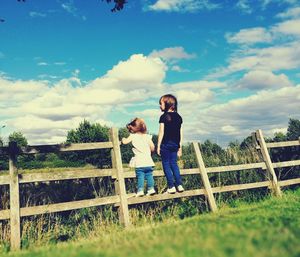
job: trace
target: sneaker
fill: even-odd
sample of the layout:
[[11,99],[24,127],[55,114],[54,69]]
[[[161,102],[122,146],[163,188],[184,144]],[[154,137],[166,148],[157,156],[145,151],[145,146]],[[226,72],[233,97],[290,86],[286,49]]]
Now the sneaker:
[[168,188],[167,191],[169,194],[173,194],[176,193],[176,188],[174,187],[170,188]]
[[136,197],[140,197],[144,196],[144,192],[143,191],[139,191],[136,193]]
[[150,196],[156,194],[155,190],[153,189],[155,188],[152,188],[147,191],[147,196]]
[[184,189],[182,185],[180,185],[177,187],[177,191],[180,192],[184,192]]

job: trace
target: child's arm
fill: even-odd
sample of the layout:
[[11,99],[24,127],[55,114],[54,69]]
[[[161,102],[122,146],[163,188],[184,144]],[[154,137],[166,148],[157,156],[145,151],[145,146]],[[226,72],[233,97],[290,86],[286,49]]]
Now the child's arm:
[[183,130],[181,126],[180,133],[180,140],[178,152],[177,154],[179,158],[180,157],[182,156],[182,146],[183,134]]
[[152,140],[153,139],[150,139],[149,144],[151,152],[154,152],[155,148],[155,146]]
[[160,147],[164,134],[164,123],[160,123],[158,137],[157,153],[160,157]]
[[127,144],[131,142],[132,142],[132,138],[130,136],[126,138],[122,138],[121,142],[123,143],[121,144]]

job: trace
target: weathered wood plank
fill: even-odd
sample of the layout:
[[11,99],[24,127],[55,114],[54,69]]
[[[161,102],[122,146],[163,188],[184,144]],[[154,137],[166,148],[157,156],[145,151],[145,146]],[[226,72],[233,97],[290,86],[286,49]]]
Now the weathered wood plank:
[[20,148],[19,153],[28,154],[46,153],[53,152],[59,152],[76,151],[91,150],[112,148],[112,142],[96,142],[92,143],[86,143],[66,144],[45,145],[41,145],[22,147]]
[[199,145],[197,142],[193,142],[193,146],[196,156],[197,163],[199,168],[200,175],[203,182],[206,193],[210,207],[213,212],[217,211],[217,206],[214,197],[211,187],[210,183],[206,170],[202,156],[200,150]]
[[52,181],[62,180],[79,179],[89,178],[100,177],[105,177],[112,176],[112,174],[116,171],[113,169],[80,169],[82,170],[66,171],[55,171],[44,173],[30,173],[22,174],[20,178],[20,183],[28,183],[35,182]]
[[119,213],[120,223],[127,227],[131,224],[130,223],[128,205],[127,199],[125,182],[123,168],[121,154],[119,138],[118,133],[118,129],[113,127],[110,131],[110,137],[113,144],[113,152],[112,156],[113,160],[112,161],[113,165],[116,170],[116,175],[117,177],[115,182],[116,190],[120,197],[120,206],[118,209]]
[[300,140],[295,140],[297,141],[290,141],[278,142],[266,143],[267,148],[271,148],[284,147],[299,146],[300,144]]
[[1,210],[0,213],[0,220],[5,220],[10,219],[10,210],[8,209],[6,210]]
[[[120,200],[119,196],[110,196],[106,197],[98,198],[83,200],[76,201],[61,203],[53,204],[36,206],[30,207],[25,207],[20,209],[20,216],[22,217],[34,215],[35,215],[58,212],[73,210],[84,208],[94,207],[104,205],[115,204],[120,202]],[[0,212],[0,220],[10,219],[10,210],[3,210],[1,211]]]
[[[207,174],[208,173],[215,173],[222,172],[235,171],[252,169],[256,169],[260,168],[262,169],[266,169],[266,166],[264,162],[259,162],[261,163],[253,163],[245,164],[233,165],[214,167],[206,167]],[[180,172],[181,175],[190,175],[199,174],[199,168],[192,168],[190,169],[181,169]],[[127,171],[130,169],[124,169],[124,178],[133,178],[137,177],[134,171]],[[165,176],[163,171],[161,170],[156,170],[152,173],[154,177],[158,177]]]
[[297,179],[292,179],[280,181],[278,182],[280,186],[287,186],[296,184],[300,184],[300,178],[295,178]]
[[249,189],[264,187],[269,187],[271,186],[270,181],[262,181],[264,182],[259,182],[243,184],[229,185],[218,187],[211,188],[213,189],[211,190],[215,193],[227,192],[234,191]]
[[269,154],[268,149],[261,130],[257,130],[256,132],[256,136],[259,143],[261,152],[266,165],[268,171],[271,176],[272,187],[272,191],[278,196],[281,196],[281,192],[280,187],[278,183],[276,174],[274,170],[272,162]]
[[27,216],[57,212],[59,212],[73,210],[84,208],[93,207],[104,205],[113,204],[118,203],[120,200],[119,196],[109,196],[107,197],[97,198],[84,200],[76,201],[61,203],[46,205],[37,206],[31,207],[27,207],[21,208],[20,212],[22,217]]
[[16,165],[17,161],[17,157],[16,153],[17,149],[17,145],[16,142],[10,142],[9,147],[9,162],[10,184],[10,228],[11,242],[11,246],[12,250],[16,250],[20,249],[21,245],[20,215],[20,211],[19,188],[19,183],[17,166]]
[[222,166],[216,167],[206,167],[207,172],[209,173],[226,172],[231,171],[235,171],[251,169],[256,169],[260,168],[262,169],[266,169],[266,164],[263,162],[258,163],[243,164],[235,165]]
[[273,163],[273,167],[276,168],[288,167],[293,166],[299,166],[300,164],[300,160],[292,160],[294,161],[289,161],[281,162]]
[[0,178],[0,185],[5,185],[10,184],[10,175],[1,175]]
[[206,194],[204,189],[197,189],[195,190],[191,190],[185,191],[181,193],[169,194],[166,192],[162,194],[157,194],[152,196],[136,197],[135,198],[135,194],[128,195],[128,204],[132,205],[133,204],[137,204],[150,202],[167,200],[179,198],[197,196]]

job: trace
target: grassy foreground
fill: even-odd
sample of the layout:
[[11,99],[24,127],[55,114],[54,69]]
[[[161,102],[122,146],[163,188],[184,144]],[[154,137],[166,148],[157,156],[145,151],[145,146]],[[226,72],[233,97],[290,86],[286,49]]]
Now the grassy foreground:
[[257,203],[249,203],[237,202],[234,207],[223,206],[216,214],[206,214],[182,220],[172,220],[167,222],[130,228],[126,230],[114,227],[111,231],[94,235],[76,242],[61,243],[56,245],[49,245],[42,248],[33,248],[14,253],[10,252],[4,255],[9,256],[28,256],[63,257],[84,256],[88,257],[99,256],[121,256],[152,257],[156,256],[179,257],[201,257],[226,256],[231,257],[238,256],[253,257],[270,256],[279,257],[300,256],[300,189],[293,192],[285,192],[282,198],[270,198]]

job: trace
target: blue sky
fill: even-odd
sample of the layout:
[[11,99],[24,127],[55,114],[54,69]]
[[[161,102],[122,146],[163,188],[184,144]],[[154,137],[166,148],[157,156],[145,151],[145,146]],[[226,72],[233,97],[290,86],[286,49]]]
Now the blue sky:
[[123,11],[115,13],[109,12],[113,6],[100,1],[66,0],[28,0],[24,3],[11,0],[0,0],[0,17],[6,20],[0,24],[0,125],[7,125],[1,131],[1,136],[5,138],[13,131],[20,131],[27,137],[30,144],[59,143],[64,141],[68,130],[75,128],[85,119],[110,126],[122,127],[132,118],[137,116],[145,119],[151,133],[157,133],[159,114],[158,98],[165,93],[174,93],[179,99],[179,112],[184,118],[184,141],[209,139],[223,146],[236,139],[241,140],[257,129],[262,129],[267,136],[272,136],[276,132],[286,132],[289,118],[300,119],[300,2],[295,0],[232,0],[228,1],[206,0],[129,0]]

